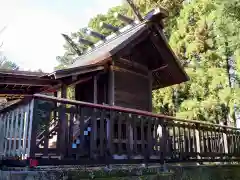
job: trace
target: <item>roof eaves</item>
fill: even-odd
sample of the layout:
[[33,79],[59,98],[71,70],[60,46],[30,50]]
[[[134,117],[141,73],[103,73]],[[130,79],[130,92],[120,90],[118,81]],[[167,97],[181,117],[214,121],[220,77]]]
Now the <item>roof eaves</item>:
[[65,77],[79,75],[88,73],[98,71],[104,70],[104,66],[102,65],[98,65],[94,64],[94,65],[83,66],[75,68],[71,68],[58,71],[57,71],[54,73],[55,79],[59,79]]
[[163,32],[160,31],[161,38],[166,46],[168,48],[172,55],[174,60],[174,64],[175,62],[181,72],[185,77],[185,81],[188,81],[190,79],[186,72],[183,68],[182,65],[181,65],[179,60],[175,54],[167,41],[165,36],[164,36]]
[[[71,68],[78,66],[81,66],[81,64],[92,63],[90,64],[94,63],[89,60],[85,60],[87,61],[85,62],[78,63],[82,60],[88,56],[93,53],[95,53],[102,48],[106,47],[110,44],[113,43],[113,45],[115,40],[117,44],[117,40],[124,36],[125,34],[125,36],[130,33],[137,29],[137,30],[141,30],[139,29],[146,27],[146,21],[142,22],[144,23],[140,23],[136,25],[131,25],[133,26],[126,28],[127,27],[123,27],[127,29],[126,30],[113,37],[109,39],[105,42],[95,47],[81,56],[76,59],[75,63],[68,67]],[[113,46],[113,49],[111,49],[107,52],[111,52],[111,54],[108,54],[109,56],[110,57],[114,51],[115,48]],[[107,56],[104,58],[108,58]],[[117,47],[119,46],[117,45],[116,45]],[[111,34],[110,36],[112,36]]]

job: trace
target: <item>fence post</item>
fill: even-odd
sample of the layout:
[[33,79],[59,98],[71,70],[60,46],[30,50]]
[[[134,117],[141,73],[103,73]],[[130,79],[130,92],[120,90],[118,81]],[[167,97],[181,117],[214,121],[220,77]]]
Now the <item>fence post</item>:
[[5,132],[5,127],[6,129],[5,124],[5,118],[4,120],[5,114],[1,113],[3,114],[0,114],[0,135],[1,133],[0,138],[0,161],[1,159],[4,154],[4,146]]
[[33,131],[36,132],[36,129],[33,129],[33,124],[34,118],[33,120],[34,116],[34,101],[36,100],[32,99],[30,102],[29,111],[29,123],[28,136],[27,141],[28,139],[27,144],[27,148],[26,153],[28,157],[30,156],[31,140],[33,132]]
[[31,107],[31,115],[30,117],[31,121],[30,119],[31,130],[29,127],[29,136],[30,136],[28,140],[29,145],[28,152],[28,156],[32,158],[33,157],[35,157],[36,145],[37,131],[38,125],[39,121],[38,123],[37,107],[38,102],[37,100],[33,98],[31,104],[32,102]]
[[5,135],[4,150],[4,156],[7,156],[8,144],[9,133],[10,127],[10,114],[11,116],[10,112],[7,112],[5,118],[6,127],[5,131]]
[[162,135],[160,143],[160,154],[161,152],[160,157],[160,164],[163,165],[164,165],[166,156],[167,142],[167,135],[166,124],[165,119],[161,119],[160,126],[161,124],[162,130]]
[[59,145],[60,149],[59,148],[60,153],[60,157],[61,159],[65,157],[67,152],[67,148],[69,143],[67,138],[67,130],[66,130],[68,127],[66,112],[66,105],[61,105],[59,109],[59,135],[58,133],[59,139],[58,137],[59,143],[58,141]]
[[18,155],[16,147],[17,143],[17,138],[19,141],[20,137],[18,137],[19,125],[19,119],[20,121],[19,116],[20,111],[19,107],[17,107],[16,112],[15,124],[14,131],[14,135],[13,150],[14,156],[17,156]]
[[196,141],[196,145],[197,159],[200,159],[200,139],[199,132],[200,124],[198,123],[196,123],[195,135]]
[[228,129],[224,128],[223,138],[224,148],[224,153],[227,154],[228,154],[228,147],[227,134],[227,130]]

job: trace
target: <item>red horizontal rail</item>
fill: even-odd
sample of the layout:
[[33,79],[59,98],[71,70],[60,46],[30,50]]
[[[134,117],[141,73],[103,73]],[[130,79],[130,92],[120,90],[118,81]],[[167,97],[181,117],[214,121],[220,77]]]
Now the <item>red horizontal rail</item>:
[[144,116],[148,116],[156,118],[162,118],[171,120],[175,121],[179,121],[189,123],[201,124],[218,127],[230,129],[240,130],[240,129],[233,127],[222,125],[211,123],[194,120],[180,119],[170,116],[163,115],[161,114],[157,114],[150,112],[139,110],[128,108],[121,107],[117,106],[113,106],[97,104],[87,102],[72,100],[67,99],[63,98],[59,98],[45,95],[37,94],[33,95],[34,98],[58,102],[66,104],[79,105],[86,106],[94,108],[97,108],[110,110],[119,111],[127,113],[136,114]]

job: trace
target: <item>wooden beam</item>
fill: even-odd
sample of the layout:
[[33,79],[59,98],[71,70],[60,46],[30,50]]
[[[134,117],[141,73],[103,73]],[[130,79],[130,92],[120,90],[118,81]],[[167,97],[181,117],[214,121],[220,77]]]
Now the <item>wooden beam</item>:
[[80,79],[72,83],[68,84],[68,86],[74,86],[84,82],[88,81],[92,79],[92,77],[85,77],[87,78]]
[[167,63],[171,69],[171,71],[175,73],[177,75],[175,75],[178,82],[179,83],[189,80],[189,78],[188,76],[179,62],[177,57],[168,43],[166,38],[162,31],[162,29],[158,26],[160,25],[155,25],[156,33],[150,36],[151,40],[158,51],[162,57],[166,57],[161,59]]
[[60,72],[55,75],[57,79],[58,79],[68,76],[76,76],[80,75],[94,72],[99,71],[100,71],[104,70],[104,66],[100,66],[96,67],[92,68],[92,67],[81,69],[80,68],[77,70],[73,70],[75,71],[71,70],[67,71],[67,69],[65,70],[61,70],[61,72]]
[[145,66],[141,64],[134,61],[131,61],[127,59],[121,57],[120,60],[121,61],[126,64],[137,68],[146,72],[148,72],[148,68]]
[[[91,75],[90,77],[83,78],[67,84],[65,85],[70,86],[74,86],[81,83],[85,82],[91,79],[92,79]],[[46,92],[53,91],[54,92],[60,89],[62,85],[63,84],[59,84],[51,87],[47,87],[47,88],[42,90],[42,92]]]
[[93,108],[103,109],[107,110],[120,111],[125,113],[136,114],[143,116],[149,116],[155,118],[162,118],[170,120],[175,121],[190,123],[197,123],[210,126],[219,127],[236,130],[240,130],[238,128],[226,126],[224,125],[215,124],[207,122],[200,121],[194,120],[183,119],[170,116],[163,115],[161,114],[157,114],[145,111],[134,109],[121,107],[117,106],[113,106],[97,104],[86,102],[81,101],[71,100],[60,98],[56,98],[56,97],[39,94],[35,94],[31,97],[38,99],[49,101],[55,101],[59,103],[70,104],[70,105],[87,106]]
[[156,72],[157,71],[162,70],[168,67],[168,64],[165,65],[160,67],[156,69],[152,70],[152,72]]
[[140,76],[144,78],[148,79],[148,76],[144,75],[140,73],[139,73],[129,70],[116,66],[113,66],[113,71],[117,71],[130,73],[135,75]]
[[144,20],[141,14],[140,13],[140,12],[134,4],[132,0],[126,0],[129,5],[131,8],[133,12],[139,21],[142,22]]

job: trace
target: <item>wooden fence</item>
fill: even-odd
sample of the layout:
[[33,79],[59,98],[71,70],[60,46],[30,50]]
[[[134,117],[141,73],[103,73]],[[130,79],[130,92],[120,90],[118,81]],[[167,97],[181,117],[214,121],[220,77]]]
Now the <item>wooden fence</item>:
[[0,137],[1,149],[0,147],[3,162],[24,161],[27,159],[37,159],[40,165],[108,164],[151,163],[178,162],[194,162],[225,161],[238,161],[240,156],[240,129],[203,122],[184,120],[143,111],[112,106],[101,105],[64,99],[51,97],[42,95],[34,95],[30,100],[3,110],[1,113],[1,119],[0,124],[2,136]]

